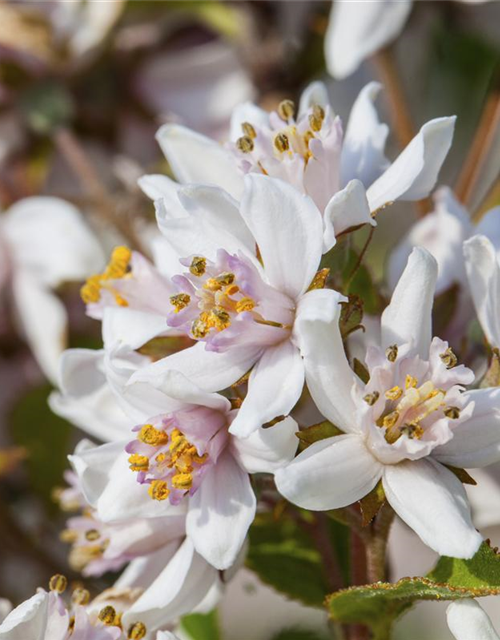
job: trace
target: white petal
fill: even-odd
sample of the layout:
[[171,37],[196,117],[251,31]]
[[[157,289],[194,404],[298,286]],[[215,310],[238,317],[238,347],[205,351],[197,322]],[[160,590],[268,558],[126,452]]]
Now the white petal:
[[316,105],[326,108],[329,104],[329,99],[326,85],[322,82],[318,81],[314,81],[307,86],[303,91],[301,95],[297,119],[307,112],[307,110]]
[[411,0],[401,0],[395,3],[388,0],[379,0],[375,2],[357,2],[353,0],[346,0],[334,3],[325,40],[325,54],[328,71],[337,79],[345,78],[356,70],[362,61],[393,40],[403,28],[411,9]]
[[381,321],[382,331],[382,346],[385,348],[393,344],[401,345],[412,341],[414,351],[423,358],[427,359],[432,335],[432,320],[431,316],[437,276],[437,265],[436,261],[429,252],[422,248],[417,247],[412,251],[405,269],[393,293],[390,304],[383,312]]
[[243,188],[243,181],[233,156],[218,143],[183,126],[168,123],[160,128],[156,137],[168,161],[177,180],[182,183],[198,183],[218,186],[226,190],[234,197],[239,199]]
[[292,460],[297,450],[299,441],[296,434],[299,429],[298,425],[293,418],[288,417],[273,426],[265,429],[259,429],[255,431],[247,438],[232,438],[231,443],[233,452],[240,465],[249,473],[273,473]]
[[249,380],[247,394],[229,431],[240,437],[246,437],[264,424],[279,416],[286,415],[291,411],[300,397],[304,383],[304,366],[299,352],[289,339],[280,344],[267,348],[252,371]]
[[376,227],[376,223],[371,214],[366,196],[366,192],[362,183],[358,179],[349,181],[345,188],[335,194],[326,206],[324,214],[324,226],[325,224],[323,251],[326,252],[334,246],[335,242],[335,237],[348,228],[367,223]]
[[384,151],[389,128],[385,123],[381,123],[374,105],[375,100],[382,86],[376,82],[371,82],[362,89],[351,110],[344,139],[341,158],[341,183],[345,184],[354,179],[358,179],[367,187],[373,183],[383,172],[388,167],[389,162],[385,156]]
[[226,388],[238,380],[247,373],[259,357],[261,352],[260,346],[253,349],[249,348],[233,349],[227,352],[217,353],[206,350],[204,342],[200,342],[191,347],[143,368],[132,376],[131,381],[148,381],[151,375],[160,375],[167,370],[174,370],[180,372],[205,391],[219,391]]
[[267,112],[251,102],[246,102],[239,105],[234,109],[231,117],[230,134],[230,140],[235,141],[244,134],[241,125],[244,123],[249,123],[256,127],[269,127],[269,116]]
[[59,381],[61,392],[53,392],[49,399],[49,405],[54,412],[68,420],[91,435],[105,441],[111,441],[122,438],[130,431],[130,421],[120,407],[106,380],[103,370],[103,362],[104,354],[103,350],[71,349],[64,352],[60,360]]
[[391,165],[370,187],[367,191],[367,195],[371,210],[375,211],[388,204],[398,200],[418,200],[427,196],[436,184],[439,172],[451,145],[456,117],[444,117],[435,119],[423,125],[419,132]]
[[185,217],[186,213],[179,200],[178,195],[178,191],[182,186],[165,175],[145,175],[138,179],[138,184],[141,189],[151,200],[155,201],[160,198],[164,200],[167,209],[170,217],[177,218]]
[[447,621],[450,631],[457,640],[500,640],[492,625],[490,618],[476,601],[471,600],[460,600],[449,605],[447,609]]
[[101,248],[77,209],[72,205],[58,198],[39,196],[20,200],[8,210],[1,220],[16,263],[47,286],[54,287],[65,281],[82,280],[93,272],[100,270],[104,262],[104,256]]
[[[137,557],[129,563],[114,585],[117,588],[132,588],[137,587],[144,589],[151,585],[163,570],[178,550],[183,537],[178,540],[171,542],[164,546],[159,550],[144,556]],[[165,518],[160,518],[159,520],[163,522]]]
[[46,591],[41,591],[24,602],[13,610],[4,620],[0,626],[0,640],[44,640],[47,623],[48,613],[49,595]]
[[186,524],[187,535],[191,538],[197,551],[212,565],[220,570],[229,568],[235,560],[243,544],[249,527],[255,516],[256,499],[251,486],[248,474],[241,469],[230,453],[226,451],[205,475],[201,486],[190,501]]
[[476,553],[482,541],[482,537],[475,529],[471,521],[470,511],[463,485],[453,473],[431,458],[414,461],[408,461],[395,465],[387,465],[384,472],[383,484],[387,499],[396,512],[405,523],[417,533],[424,543],[441,555],[469,559]]
[[55,383],[58,373],[59,359],[67,344],[67,316],[65,308],[61,301],[32,275],[25,270],[17,272],[12,283],[14,296],[22,330],[40,367],[49,380]]
[[245,190],[241,204],[241,214],[252,232],[260,251],[268,281],[276,288],[294,298],[299,296],[306,291],[317,271],[322,252],[322,216],[313,201],[285,182],[262,175],[250,174],[245,177]]
[[492,346],[500,347],[500,266],[493,245],[485,236],[475,236],[464,243],[464,252],[466,263],[466,269],[471,293],[478,318],[482,328],[489,342]]
[[340,302],[346,299],[335,291],[324,289],[310,291],[303,297],[298,308],[295,323],[294,334],[304,360],[307,386],[318,408],[324,416],[333,422],[342,430],[348,432],[357,431],[358,427],[355,423],[356,408],[351,396],[352,389],[356,382],[356,378],[347,361],[339,328]]
[[285,498],[303,508],[314,510],[326,510],[344,507],[353,503],[365,496],[375,487],[382,474],[382,466],[367,449],[361,437],[350,434],[325,439],[311,445],[288,465],[276,472],[275,480],[278,490]]
[[106,307],[104,311],[102,323],[102,332],[104,345],[107,350],[116,348],[121,345],[126,346],[132,350],[137,349],[152,339],[169,331],[165,316],[162,315],[125,307]]
[[500,460],[500,388],[478,389],[467,392],[461,397],[475,403],[471,418],[453,429],[453,438],[447,443],[436,448],[433,453],[434,457],[444,464],[462,468],[473,468],[487,466]]

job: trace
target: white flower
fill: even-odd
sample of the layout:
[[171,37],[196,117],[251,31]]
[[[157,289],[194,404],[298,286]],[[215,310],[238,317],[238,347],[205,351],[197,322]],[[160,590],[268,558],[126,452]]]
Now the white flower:
[[463,392],[463,385],[473,382],[474,374],[462,365],[456,366],[456,357],[445,342],[437,338],[432,339],[431,314],[438,265],[427,250],[416,248],[381,319],[381,346],[368,349],[366,360],[371,379],[365,386],[351,370],[345,355],[338,326],[340,296],[330,291],[316,291],[313,295],[322,300],[323,318],[302,318],[301,346],[306,368],[306,380],[313,399],[322,413],[346,434],[316,442],[275,475],[278,489],[286,498],[305,508],[323,510],[344,507],[362,498],[381,480],[388,501],[395,511],[421,538],[426,544],[442,555],[471,558],[483,540],[472,524],[465,492],[461,483],[445,465],[463,468],[483,467],[500,460],[500,389],[483,389]]
[[449,628],[456,640],[499,640],[499,635],[495,632],[490,619],[478,603],[474,600],[459,600],[449,605],[447,609],[447,622]]
[[[324,251],[329,250],[335,244],[335,236],[350,227],[366,223],[374,225],[373,215],[380,209],[396,200],[416,200],[426,197],[435,184],[439,171],[451,144],[455,118],[438,118],[425,124],[399,157],[391,164],[383,154],[389,127],[379,122],[373,103],[381,87],[373,81],[362,90],[353,107],[344,137],[340,120],[335,116],[328,102],[326,86],[316,81],[304,91],[296,118],[291,101],[282,102],[277,112],[268,113],[248,102],[240,106],[233,113],[230,142],[223,146],[208,138],[181,126],[170,124],[159,129],[157,137],[179,184],[197,183],[222,187],[237,199],[241,198],[244,186],[244,174],[261,173],[284,180],[312,198],[324,219]],[[164,198],[170,217],[186,217],[176,195],[179,185],[165,176],[151,175],[140,179],[140,187],[153,199]]]
[[183,376],[173,371],[167,371],[161,375],[151,374],[148,382],[128,383],[122,391],[131,419],[138,425],[129,436],[94,449],[80,451],[70,459],[80,479],[86,500],[96,511],[98,519],[105,523],[121,521],[132,523],[136,518],[155,518],[176,515],[181,507],[187,509],[186,530],[189,544],[193,544],[197,552],[218,569],[227,569],[235,562],[255,513],[256,500],[247,474],[259,472],[273,472],[292,458],[297,448],[296,423],[289,418],[266,430],[259,430],[243,442],[229,436],[228,427],[235,414],[228,400],[218,395],[202,391]]
[[67,315],[63,304],[53,292],[63,281],[82,280],[92,271],[102,265],[103,255],[98,244],[75,207],[60,199],[49,197],[30,197],[16,203],[0,216],[0,286],[10,288],[23,332],[41,368],[50,380],[56,380],[58,360],[66,345]]
[[[333,2],[327,33],[325,37],[325,56],[328,70],[333,77],[340,79],[347,77],[357,69],[361,62],[372,55],[395,39],[401,32],[409,16],[412,6],[412,0],[367,0],[363,1],[355,0],[337,0]],[[466,2],[483,2],[488,0],[462,0]]]
[[[500,348],[500,269],[498,249],[499,245],[495,246],[487,237],[478,234],[464,243],[464,250],[467,274],[473,301],[480,324],[488,341],[492,347]],[[500,227],[500,212],[497,207],[498,226]]]

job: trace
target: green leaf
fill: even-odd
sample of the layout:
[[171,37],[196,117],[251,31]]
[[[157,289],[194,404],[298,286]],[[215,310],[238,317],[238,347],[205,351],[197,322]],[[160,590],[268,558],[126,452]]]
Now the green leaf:
[[58,127],[63,126],[68,124],[73,116],[74,106],[71,96],[63,86],[51,81],[44,81],[30,86],[20,97],[20,109],[31,129],[39,134],[48,135],[55,131]]
[[[328,579],[322,558],[311,536],[315,526],[315,513],[294,511],[294,517],[286,511],[276,518],[270,513],[259,513],[249,531],[249,548],[246,562],[248,567],[259,575],[261,580],[289,597],[310,606],[322,607],[326,596],[329,592]],[[346,559],[348,555],[344,550],[348,534],[348,528],[336,523],[327,522],[327,533],[334,548],[341,551]]]
[[69,423],[52,413],[47,403],[47,399],[51,389],[47,384],[30,391],[19,400],[11,413],[10,422],[12,437],[16,445],[23,448],[26,452],[26,465],[29,475],[32,489],[42,497],[48,509],[58,510],[51,497],[53,488],[60,485],[64,471],[68,466],[66,457],[69,452],[69,440],[73,429]]
[[283,630],[273,637],[272,640],[325,640],[325,636],[320,635],[316,632],[302,629],[296,629],[292,628]]
[[300,441],[300,445],[301,451],[316,442],[334,436],[343,435],[343,432],[331,422],[326,420],[322,422],[303,429],[296,434]]
[[386,499],[382,481],[379,482],[372,491],[359,501],[362,517],[362,525],[367,526],[375,517],[384,504]]
[[358,329],[361,328],[361,323],[363,316],[363,301],[358,295],[349,295],[348,302],[341,303],[341,311],[339,324],[341,333],[343,338],[346,338],[349,334]]
[[221,638],[219,627],[217,610],[215,609],[209,613],[205,614],[198,613],[192,614],[182,617],[181,622],[182,631],[188,635],[193,640],[220,640]]
[[496,550],[483,543],[476,555],[470,561],[447,557],[440,558],[434,570],[426,577],[404,578],[396,583],[379,583],[346,589],[336,592],[327,598],[327,605],[332,619],[342,623],[362,623],[372,628],[376,637],[383,637],[396,618],[418,600],[454,600],[500,594],[500,558]]
[[354,357],[353,362],[353,368],[356,375],[361,379],[364,384],[368,384],[370,377],[369,371],[365,365],[361,361]]

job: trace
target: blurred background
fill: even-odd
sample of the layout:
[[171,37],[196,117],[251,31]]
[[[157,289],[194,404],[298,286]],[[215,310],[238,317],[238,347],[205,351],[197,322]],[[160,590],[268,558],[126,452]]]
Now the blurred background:
[[[441,174],[441,183],[460,187],[467,164],[479,162],[471,151],[480,143],[483,149],[477,174],[467,185],[466,201],[474,213],[500,202],[499,178],[500,152],[499,2],[474,3],[417,0],[401,36],[389,49],[363,62],[355,74],[336,82],[325,71],[324,42],[332,4],[328,1],[194,2],[188,1],[0,1],[0,212],[6,212],[19,199],[38,194],[57,196],[76,205],[106,256],[117,242],[149,252],[148,237],[155,216],[151,203],[139,190],[136,179],[144,173],[170,173],[154,137],[162,123],[177,121],[221,141],[227,139],[230,114],[237,104],[250,100],[272,110],[285,96],[296,100],[309,81],[320,78],[327,83],[334,110],[345,120],[360,89],[374,78],[386,86],[378,101],[381,118],[391,126],[388,155],[392,159],[402,147],[404,135],[395,105],[404,101],[410,117],[406,127],[415,131],[433,116],[458,115],[454,145]],[[76,579],[67,562],[67,547],[58,540],[65,521],[56,500],[69,454],[83,434],[50,412],[46,400],[52,388],[37,365],[19,327],[18,313],[2,266],[8,251],[0,239],[0,596],[17,602],[26,598],[51,575],[60,571]],[[234,582],[219,614],[228,640],[241,638],[241,628],[250,630],[243,640],[316,639],[326,626],[325,614],[278,598],[246,570]],[[408,204],[392,207],[382,215],[368,258],[374,276],[384,288],[384,263],[391,249],[423,210]],[[69,314],[67,346],[100,348],[100,324],[86,317],[77,282],[64,282],[55,291]],[[433,558],[401,524],[394,528],[394,578],[432,567]],[[428,617],[419,607],[400,623],[400,638],[442,640],[449,638],[440,606],[431,604]],[[305,630],[294,635],[279,635],[287,625]],[[92,584],[99,590],[112,582],[105,577]]]

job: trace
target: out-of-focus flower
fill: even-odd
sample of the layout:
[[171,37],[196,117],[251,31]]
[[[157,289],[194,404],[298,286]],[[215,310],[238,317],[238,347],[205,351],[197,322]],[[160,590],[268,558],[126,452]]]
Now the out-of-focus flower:
[[499,635],[495,632],[490,619],[477,602],[473,600],[460,600],[449,605],[447,609],[447,622],[449,628],[456,640],[499,640]]
[[[380,123],[373,104],[381,85],[371,82],[361,92],[353,107],[344,138],[340,120],[330,108],[325,86],[317,81],[304,90],[296,118],[294,103],[287,100],[282,102],[277,111],[269,114],[251,103],[246,103],[235,109],[232,119],[230,142],[223,146],[210,139],[179,125],[166,125],[159,130],[157,138],[179,183],[197,183],[221,186],[237,199],[241,198],[244,187],[244,174],[261,173],[284,180],[312,198],[324,219],[324,251],[335,245],[335,236],[350,227],[365,223],[376,224],[373,217],[377,211],[397,200],[416,200],[426,197],[435,184],[439,171],[451,144],[455,118],[437,118],[427,123],[392,164],[385,158],[384,149],[388,131],[387,125]],[[162,197],[178,211],[179,207],[175,195],[180,186],[165,176],[150,175],[140,179],[140,187],[153,199]]]
[[18,201],[0,216],[0,286],[7,287],[13,298],[20,324],[20,330],[28,342],[41,368],[50,380],[56,381],[58,360],[66,345],[66,334],[67,318],[64,306],[53,291],[63,282],[82,280],[102,264],[103,256],[100,246],[76,208],[63,200],[50,197],[32,197]]
[[[464,249],[466,268],[472,297],[478,318],[485,335],[491,346],[500,348],[500,267],[498,249],[486,236],[477,235],[465,242]],[[500,228],[500,211],[496,211],[499,219],[497,224]]]
[[324,298],[322,320],[304,321],[301,336],[308,388],[320,411],[346,434],[314,443],[290,464],[276,474],[277,487],[286,498],[305,508],[324,510],[346,506],[365,496],[381,479],[387,500],[397,513],[429,546],[443,555],[471,558],[483,540],[472,524],[465,492],[461,483],[444,465],[469,468],[486,466],[500,460],[499,389],[483,389],[463,392],[463,386],[473,381],[474,373],[462,365],[457,366],[457,359],[447,344],[438,338],[432,339],[431,314],[438,265],[427,251],[417,248],[412,253],[407,266],[381,319],[381,346],[368,349],[366,362],[371,377],[365,386],[351,370],[345,355],[338,326],[339,308],[333,297],[326,301],[325,291],[313,292],[317,298]]
[[[412,8],[413,0],[335,0],[332,7],[328,29],[325,39],[325,56],[328,69],[332,76],[338,79],[345,78],[355,71],[363,61],[394,40],[401,32],[407,20]],[[470,3],[480,3],[488,0],[461,0]]]

